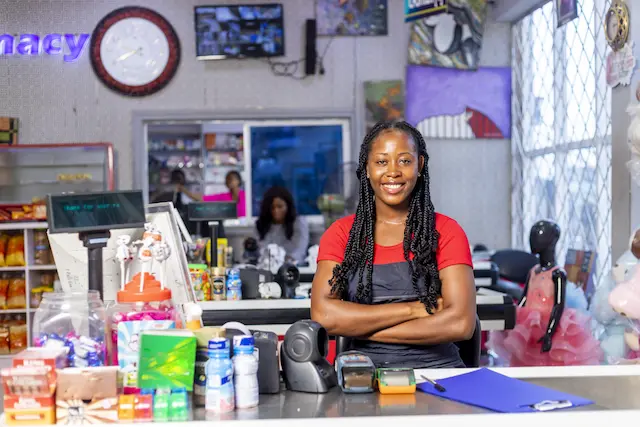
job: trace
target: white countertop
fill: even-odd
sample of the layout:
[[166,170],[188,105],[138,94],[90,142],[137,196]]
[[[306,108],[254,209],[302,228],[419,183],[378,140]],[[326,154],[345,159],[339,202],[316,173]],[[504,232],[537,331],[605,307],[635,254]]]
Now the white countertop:
[[[561,426],[600,427],[608,425],[629,425],[640,418],[640,410],[585,410],[578,411],[560,411],[544,413],[509,414],[487,414],[403,416],[313,418],[304,419],[304,427],[326,427],[327,423],[337,426],[376,427],[387,427],[391,425],[400,425],[404,427],[424,427],[428,425],[437,425],[449,427],[513,427],[526,423],[532,426]],[[582,376],[640,376],[640,365],[620,366],[553,367],[517,368],[492,368],[502,374],[517,378],[550,378]],[[300,424],[301,418],[284,419],[237,420],[232,423],[233,427],[296,427]],[[471,371],[468,369],[457,369],[455,370],[419,370],[417,374],[421,373],[435,379]],[[153,423],[158,427],[204,427],[210,425],[211,421]],[[141,423],[118,423],[124,427],[139,427]]]

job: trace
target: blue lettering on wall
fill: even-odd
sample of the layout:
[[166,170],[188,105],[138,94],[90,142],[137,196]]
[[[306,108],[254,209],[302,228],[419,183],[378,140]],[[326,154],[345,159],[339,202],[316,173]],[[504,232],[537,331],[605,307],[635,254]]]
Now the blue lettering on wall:
[[68,33],[63,35],[56,33],[48,34],[41,38],[38,34],[25,34],[20,35],[0,34],[0,56],[8,56],[16,54],[24,56],[35,56],[43,54],[53,56],[62,54],[64,62],[74,62],[79,58],[91,35],[84,33],[76,35]]

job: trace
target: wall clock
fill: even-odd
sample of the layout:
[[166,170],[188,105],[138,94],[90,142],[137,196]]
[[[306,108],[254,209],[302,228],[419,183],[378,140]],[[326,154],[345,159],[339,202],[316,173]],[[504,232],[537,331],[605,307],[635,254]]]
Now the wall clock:
[[628,41],[630,20],[627,5],[621,0],[614,0],[607,12],[605,18],[605,36],[609,45],[614,51],[618,51],[622,49]]
[[124,7],[111,12],[98,23],[92,34],[90,53],[92,66],[97,77],[110,89],[127,96],[146,96],[157,92],[167,85],[174,76],[179,66],[181,54],[180,43],[174,29],[166,19],[155,11],[140,7]]

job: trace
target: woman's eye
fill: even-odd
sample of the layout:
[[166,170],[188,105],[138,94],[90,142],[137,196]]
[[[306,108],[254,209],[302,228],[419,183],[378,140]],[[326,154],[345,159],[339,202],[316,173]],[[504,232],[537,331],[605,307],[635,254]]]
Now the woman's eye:
[[388,162],[385,160],[379,160],[375,163],[382,165],[386,164]]
[[401,159],[400,162],[407,165],[410,164],[411,164],[411,160],[409,159]]

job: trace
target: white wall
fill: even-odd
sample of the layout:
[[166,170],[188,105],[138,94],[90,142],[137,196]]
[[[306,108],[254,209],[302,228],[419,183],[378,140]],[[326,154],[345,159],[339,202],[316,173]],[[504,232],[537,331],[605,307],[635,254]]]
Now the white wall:
[[[133,3],[126,0],[32,0],[28,1],[5,1],[0,9],[0,31],[11,33],[91,32],[101,18],[115,8],[135,3],[152,8],[165,16],[176,29],[182,44],[182,62],[175,79],[160,93],[144,99],[125,98],[106,89],[94,76],[86,49],[77,63],[62,63],[61,57],[18,58],[0,58],[0,116],[20,117],[20,143],[40,143],[108,141],[113,143],[117,151],[117,172],[120,189],[132,187],[133,179],[131,120],[133,110],[186,109],[220,111],[252,111],[268,109],[293,110],[352,110],[357,114],[357,138],[361,137],[364,119],[362,82],[367,80],[404,79],[408,27],[403,21],[403,0],[390,0],[389,37],[334,38],[325,59],[326,75],[300,81],[274,76],[263,61],[224,61],[200,62],[195,60],[193,6],[197,4],[225,3],[225,0],[141,0]],[[438,210],[457,219],[467,231],[472,242],[482,242],[495,247],[504,247],[510,244],[510,140],[447,140],[429,142],[434,202]],[[304,41],[303,20],[314,17],[313,0],[280,0],[285,6],[287,60],[302,58]],[[482,66],[510,66],[510,25],[489,23],[487,27],[481,61]],[[319,39],[318,51],[323,52],[328,39]],[[353,151],[360,145],[356,139]]]

